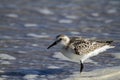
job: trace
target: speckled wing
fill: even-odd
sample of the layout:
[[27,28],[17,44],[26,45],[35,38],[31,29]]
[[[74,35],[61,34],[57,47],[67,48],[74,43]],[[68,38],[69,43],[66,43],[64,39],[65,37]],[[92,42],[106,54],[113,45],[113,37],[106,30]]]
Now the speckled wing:
[[69,46],[70,48],[74,49],[76,54],[79,55],[86,54],[95,50],[96,49],[101,47],[107,45],[111,44],[112,41],[102,41],[92,40],[80,38],[74,38],[72,39],[71,40]]

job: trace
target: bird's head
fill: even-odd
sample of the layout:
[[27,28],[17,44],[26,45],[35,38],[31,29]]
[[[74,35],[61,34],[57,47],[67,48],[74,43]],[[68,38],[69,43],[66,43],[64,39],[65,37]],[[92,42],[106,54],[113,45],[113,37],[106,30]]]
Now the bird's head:
[[70,38],[68,36],[64,35],[61,34],[61,35],[56,36],[56,38],[55,42],[52,43],[47,49],[48,49],[55,45],[59,43],[64,46],[67,46],[70,41]]

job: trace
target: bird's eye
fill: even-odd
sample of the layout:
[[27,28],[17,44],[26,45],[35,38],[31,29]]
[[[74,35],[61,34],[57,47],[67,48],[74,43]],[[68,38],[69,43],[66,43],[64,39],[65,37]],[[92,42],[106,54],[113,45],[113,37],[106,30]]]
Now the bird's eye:
[[59,38],[59,40],[62,40],[62,38]]

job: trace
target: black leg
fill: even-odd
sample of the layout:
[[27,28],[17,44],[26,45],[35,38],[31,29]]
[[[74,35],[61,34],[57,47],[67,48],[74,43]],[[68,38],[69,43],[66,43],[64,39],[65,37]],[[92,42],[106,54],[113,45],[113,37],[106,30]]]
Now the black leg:
[[84,67],[84,66],[81,60],[80,61],[80,73],[81,73]]

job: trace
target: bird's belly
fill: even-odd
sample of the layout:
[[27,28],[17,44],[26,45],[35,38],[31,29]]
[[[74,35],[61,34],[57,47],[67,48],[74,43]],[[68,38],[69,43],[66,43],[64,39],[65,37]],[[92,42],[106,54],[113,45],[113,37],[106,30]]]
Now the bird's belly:
[[102,47],[98,49],[97,49],[92,52],[88,53],[83,53],[83,55],[79,55],[75,54],[74,50],[70,49],[67,50],[63,49],[61,50],[62,54],[70,59],[72,60],[70,61],[79,62],[80,62],[80,60],[83,62],[87,59],[93,56],[95,56],[100,53],[110,48],[114,48],[112,47],[111,47],[107,45]]
[[80,62],[81,58],[81,57],[82,56],[75,54],[73,50],[61,50],[62,54],[68,58],[70,59],[70,61],[76,62]]

